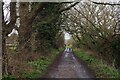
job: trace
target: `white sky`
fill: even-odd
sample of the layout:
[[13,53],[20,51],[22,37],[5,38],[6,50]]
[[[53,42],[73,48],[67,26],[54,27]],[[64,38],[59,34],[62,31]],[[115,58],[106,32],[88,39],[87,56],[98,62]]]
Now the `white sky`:
[[70,39],[71,36],[67,33],[65,33],[64,39],[66,40]]
[[6,2],[4,3],[9,4],[11,0],[3,0],[3,2]]

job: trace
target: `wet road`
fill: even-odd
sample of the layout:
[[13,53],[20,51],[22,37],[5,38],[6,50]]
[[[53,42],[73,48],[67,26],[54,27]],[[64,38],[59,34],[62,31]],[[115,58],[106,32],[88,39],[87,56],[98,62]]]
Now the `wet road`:
[[68,49],[66,49],[61,56],[59,60],[57,65],[55,65],[51,68],[47,74],[47,78],[94,78],[94,77],[91,73],[91,72],[88,68],[87,66],[80,62],[72,52],[73,51],[69,51]]

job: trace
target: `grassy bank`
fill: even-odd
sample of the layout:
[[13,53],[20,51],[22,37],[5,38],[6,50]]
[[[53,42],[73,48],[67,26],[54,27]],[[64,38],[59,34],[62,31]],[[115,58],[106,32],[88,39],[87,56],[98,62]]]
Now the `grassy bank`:
[[85,61],[91,69],[95,71],[96,77],[97,78],[120,78],[120,70],[116,69],[113,67],[106,64],[102,62],[101,61],[101,60],[96,57],[92,55],[87,53],[86,51],[77,49],[74,49],[74,53],[81,59]]
[[[48,68],[53,62],[57,56],[61,53],[62,53],[63,49],[62,47],[60,50],[59,48],[59,51],[55,49],[52,49],[50,53],[49,54],[44,56],[40,56],[39,59],[37,59],[33,61],[29,61],[24,64],[28,66],[29,67],[25,67],[29,69],[25,69],[25,70],[20,72],[20,76],[21,79],[21,77],[24,78],[38,78],[42,77],[47,70]],[[13,76],[14,75],[5,75],[3,80],[18,80],[16,79],[20,77]]]
[[[54,60],[60,52],[56,50],[53,49],[51,54],[50,54],[46,56],[41,56],[41,58],[35,61],[28,62],[29,65],[35,69],[31,72],[24,72],[23,75],[24,77],[29,78],[38,78],[43,76],[41,75],[45,75],[44,74],[47,70],[50,65],[51,64],[52,64]],[[63,49],[60,49],[61,52]]]

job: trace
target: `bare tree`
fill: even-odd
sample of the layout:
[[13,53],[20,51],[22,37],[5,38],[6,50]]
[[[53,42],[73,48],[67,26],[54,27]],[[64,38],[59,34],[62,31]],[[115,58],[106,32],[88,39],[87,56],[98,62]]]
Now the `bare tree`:
[[86,46],[91,49],[96,51],[100,53],[102,53],[102,57],[107,56],[108,56],[107,61],[111,61],[112,63],[112,59],[111,59],[113,54],[111,50],[112,50],[112,48],[111,44],[113,40],[112,41],[113,36],[117,33],[118,35],[118,24],[119,20],[118,19],[118,14],[119,16],[117,5],[116,6],[106,5],[100,5],[89,2],[81,2],[70,10],[63,14],[67,18],[65,24],[64,22],[64,26],[66,24],[65,30],[77,38],[80,43]]

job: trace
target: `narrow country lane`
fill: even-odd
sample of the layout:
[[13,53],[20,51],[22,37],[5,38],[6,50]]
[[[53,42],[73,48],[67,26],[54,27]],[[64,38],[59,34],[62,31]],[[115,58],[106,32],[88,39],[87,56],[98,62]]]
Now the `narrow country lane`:
[[53,65],[49,70],[46,76],[48,78],[94,78],[94,77],[93,73],[83,61],[78,59],[72,52],[73,51],[70,51],[66,49],[63,53],[59,58],[57,62],[57,64],[53,64]]

